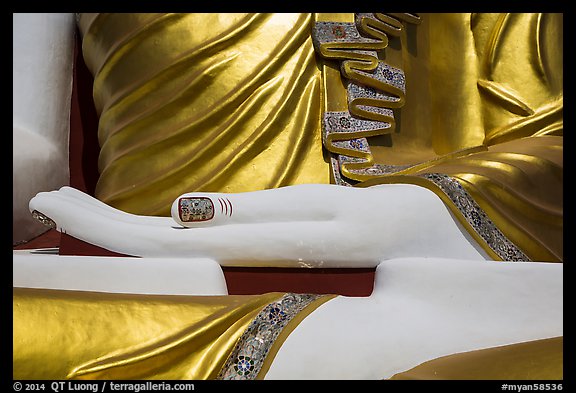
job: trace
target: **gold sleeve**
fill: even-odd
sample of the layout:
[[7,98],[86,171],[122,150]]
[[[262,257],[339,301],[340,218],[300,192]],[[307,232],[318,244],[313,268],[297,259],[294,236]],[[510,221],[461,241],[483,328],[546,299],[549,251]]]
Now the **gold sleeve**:
[[335,296],[282,293],[269,293],[261,295],[196,296],[122,294],[43,289],[13,288],[13,378],[22,380],[35,379],[111,379],[115,380],[146,379],[180,380],[187,379],[263,379],[276,353],[290,332],[313,310]]
[[500,260],[563,261],[563,14],[351,14],[348,19],[326,15],[318,17],[314,33],[316,49],[325,61],[323,142],[331,157],[331,172],[337,184],[361,187],[387,183],[410,183],[429,188],[438,194],[464,226],[493,259]]

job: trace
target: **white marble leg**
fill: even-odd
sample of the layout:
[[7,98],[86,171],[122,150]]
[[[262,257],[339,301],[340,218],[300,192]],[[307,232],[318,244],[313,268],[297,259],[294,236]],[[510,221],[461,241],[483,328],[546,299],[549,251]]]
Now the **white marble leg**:
[[355,298],[340,296],[324,304],[305,319],[291,334],[281,347],[267,375],[266,379],[384,379],[428,361],[445,355],[563,335],[563,264],[542,263],[475,261],[432,258],[404,258],[382,262],[378,267],[373,295],[366,298]]

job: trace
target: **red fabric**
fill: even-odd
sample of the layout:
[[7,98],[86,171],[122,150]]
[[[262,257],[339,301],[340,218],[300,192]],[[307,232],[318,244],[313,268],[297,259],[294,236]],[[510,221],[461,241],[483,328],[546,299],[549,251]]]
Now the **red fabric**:
[[62,255],[95,256],[131,256],[125,254],[114,252],[98,246],[85,242],[67,234],[63,233],[61,234],[59,254]]
[[80,34],[77,30],[74,58],[73,83],[70,122],[69,154],[70,176],[70,185],[94,197],[95,188],[99,177],[98,166],[98,157],[100,149],[98,138],[98,116],[94,104],[92,96],[93,77],[84,62],[81,50],[81,41]]
[[51,229],[46,232],[32,239],[25,243],[17,245],[12,248],[15,250],[25,250],[45,248],[56,248],[60,246],[60,241],[61,233],[53,229]]
[[329,294],[336,294],[355,297],[368,296],[372,293],[374,282],[375,268],[271,268],[255,268],[223,267],[223,271],[226,278],[228,291],[231,294],[259,294],[278,291],[285,292]]

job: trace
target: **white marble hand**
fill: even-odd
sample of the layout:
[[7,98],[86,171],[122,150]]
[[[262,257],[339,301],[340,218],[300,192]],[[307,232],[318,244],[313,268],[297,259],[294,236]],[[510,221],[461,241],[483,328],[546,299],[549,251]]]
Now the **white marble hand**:
[[[70,187],[63,187],[57,191],[38,193],[29,203],[30,212],[37,211],[54,221],[58,230],[95,245],[117,252],[135,256],[158,257],[200,257],[214,259],[224,266],[335,267],[374,267],[384,260],[401,257],[438,257],[472,259],[486,259],[459,226],[446,207],[433,192],[418,186],[402,184],[385,185],[368,188],[354,188],[331,185],[307,184],[275,189],[235,194],[211,193],[196,193],[184,194],[175,200],[172,211],[173,218],[134,215],[116,209]],[[187,216],[181,216],[178,207],[184,197],[191,203],[202,200],[202,204],[195,207],[189,203]]]

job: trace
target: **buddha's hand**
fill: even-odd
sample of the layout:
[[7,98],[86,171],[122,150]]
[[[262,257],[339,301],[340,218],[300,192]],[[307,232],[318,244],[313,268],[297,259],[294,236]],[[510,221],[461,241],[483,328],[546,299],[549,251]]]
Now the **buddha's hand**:
[[261,191],[231,194],[217,193],[192,193],[182,195],[175,200],[172,207],[172,217],[139,216],[123,212],[71,187],[64,187],[57,191],[39,193],[30,201],[29,208],[36,217],[60,231],[84,241],[115,252],[142,257],[202,257],[214,259],[222,265],[267,266],[350,267],[372,267],[386,259],[405,256],[432,256],[477,259],[483,258],[466,238],[440,199],[432,192],[422,187],[403,184],[386,185],[367,188],[356,188],[316,184],[308,184]]

